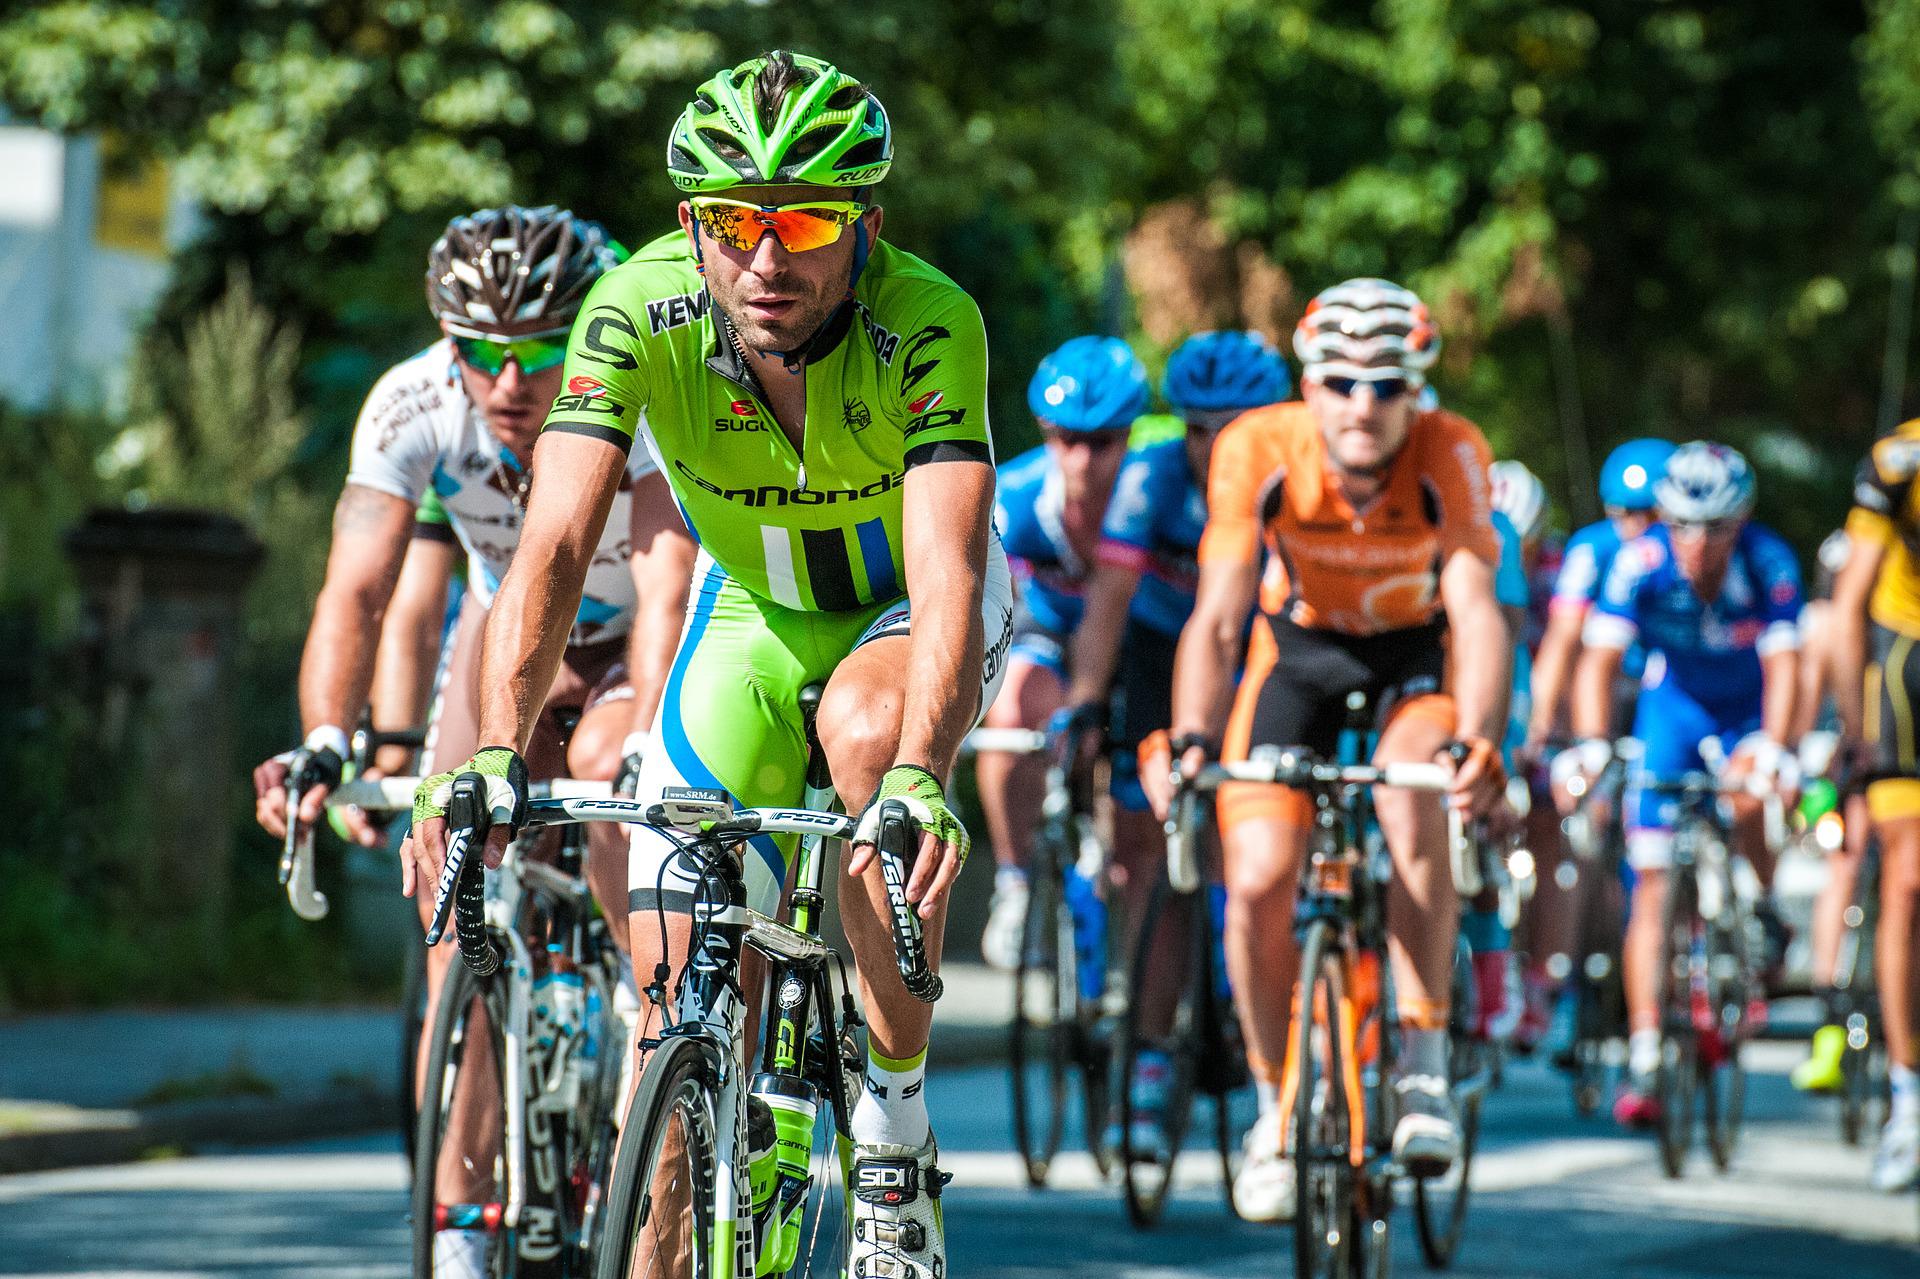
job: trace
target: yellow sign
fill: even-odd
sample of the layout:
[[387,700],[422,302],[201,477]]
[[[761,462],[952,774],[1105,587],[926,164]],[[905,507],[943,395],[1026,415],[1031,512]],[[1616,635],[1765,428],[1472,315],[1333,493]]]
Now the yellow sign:
[[101,162],[95,221],[95,241],[102,247],[154,258],[165,258],[168,253],[167,237],[170,188],[168,166],[157,159],[131,159],[123,145],[110,137],[102,139],[100,150]]

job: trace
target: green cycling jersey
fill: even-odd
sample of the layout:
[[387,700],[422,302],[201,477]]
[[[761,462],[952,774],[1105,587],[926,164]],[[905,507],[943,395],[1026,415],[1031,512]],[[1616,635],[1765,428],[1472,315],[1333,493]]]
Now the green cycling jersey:
[[890,601],[904,594],[902,483],[907,470],[923,463],[963,458],[992,463],[986,399],[986,341],[979,309],[952,280],[916,257],[882,241],[874,246],[849,306],[838,311],[805,352],[806,416],[799,449],[782,432],[708,295],[685,237],[676,231],[647,245],[596,283],[570,336],[562,389],[545,429],[589,434],[629,449],[637,435],[667,478],[693,534],[717,564],[749,592],[794,610],[838,612]]

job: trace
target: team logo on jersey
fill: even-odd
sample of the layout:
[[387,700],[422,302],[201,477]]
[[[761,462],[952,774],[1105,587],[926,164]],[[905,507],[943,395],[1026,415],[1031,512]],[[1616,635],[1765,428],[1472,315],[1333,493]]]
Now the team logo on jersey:
[[577,375],[568,380],[567,389],[576,395],[592,398],[604,397],[607,393],[607,388],[604,383],[595,378],[583,375]]
[[939,325],[929,325],[916,332],[908,341],[903,357],[901,380],[902,395],[909,393],[937,368],[940,362],[938,357],[921,358],[929,346],[951,337],[951,331]]
[[907,438],[925,431],[958,425],[964,420],[966,408],[936,409],[911,418],[902,434]]
[[743,417],[758,417],[758,406],[749,400],[735,400],[730,403],[730,412],[736,416]]
[[933,390],[922,395],[910,403],[907,407],[907,411],[910,416],[918,416],[929,411],[939,405],[944,400],[944,392],[937,390]]
[[899,343],[898,335],[882,327],[874,320],[871,312],[864,304],[856,303],[857,310],[876,354],[883,364],[891,365]]
[[638,332],[630,317],[616,307],[600,306],[590,313],[582,339],[584,347],[582,358],[623,370],[634,370],[639,365],[631,351],[614,344],[609,334],[624,335],[627,339],[637,340]]
[[687,325],[705,316],[711,297],[704,289],[697,293],[679,295],[646,303],[646,312],[651,336],[656,336],[668,330]]
[[850,397],[843,404],[843,427],[853,434],[864,430],[872,424],[871,412],[862,400],[857,397]]

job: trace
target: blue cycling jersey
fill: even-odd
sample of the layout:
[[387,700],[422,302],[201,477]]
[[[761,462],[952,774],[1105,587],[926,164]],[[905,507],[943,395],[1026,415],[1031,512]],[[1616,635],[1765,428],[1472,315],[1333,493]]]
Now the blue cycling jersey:
[[[1584,614],[1597,602],[1614,559],[1624,541],[1611,519],[1602,519],[1579,530],[1571,536],[1565,547],[1560,571],[1554,582],[1549,607],[1551,612],[1570,607]],[[1622,674],[1631,679],[1640,680],[1645,666],[1645,652],[1641,645],[1635,644],[1627,649],[1622,661]]]
[[1193,608],[1198,572],[1196,555],[1207,517],[1206,493],[1191,474],[1184,438],[1175,438],[1131,450],[1122,465],[1103,525],[1099,560],[1138,571],[1142,575],[1131,604],[1129,620],[1164,635],[1178,636]]
[[1073,550],[1063,524],[1064,482],[1043,444],[999,466],[994,519],[1006,553],[1020,583],[1022,604],[1029,618],[1039,626],[1062,636],[1072,633],[1082,615],[1084,583],[1092,567]]
[[1716,600],[1703,601],[1676,565],[1667,529],[1662,524],[1622,547],[1615,556],[1583,635],[1586,643],[1624,649],[1637,639],[1663,668],[1648,677],[1649,688],[1670,682],[1722,719],[1756,713],[1761,695],[1761,656],[1799,646],[1798,618],[1802,603],[1799,567],[1791,548],[1775,532],[1750,522],[1741,531]]

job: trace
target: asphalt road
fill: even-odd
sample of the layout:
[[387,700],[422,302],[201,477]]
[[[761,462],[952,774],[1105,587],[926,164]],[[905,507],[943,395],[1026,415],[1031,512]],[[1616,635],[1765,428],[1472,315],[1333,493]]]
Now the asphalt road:
[[[1798,1046],[1756,1045],[1750,1122],[1734,1171],[1715,1176],[1701,1156],[1682,1182],[1661,1177],[1649,1140],[1618,1135],[1605,1122],[1576,1120],[1557,1078],[1533,1067],[1516,1067],[1489,1109],[1468,1238],[1454,1273],[1465,1276],[1619,1276],[1623,1279],[1676,1279],[1681,1276],[1905,1276],[1920,1273],[1920,1197],[1885,1198],[1864,1190],[1868,1153],[1840,1146],[1829,1104],[1795,1097],[1783,1081]],[[405,1275],[403,1175],[396,1142],[384,1136],[0,1179],[0,1273],[45,1275],[385,1277]],[[1001,1072],[983,1067],[939,1074],[929,1088],[949,1167],[958,1174],[947,1200],[954,1276],[1278,1276],[1291,1271],[1289,1234],[1235,1222],[1224,1212],[1209,1164],[1201,1161],[1160,1229],[1143,1235],[1125,1225],[1115,1190],[1097,1183],[1088,1159],[1062,1158],[1049,1192],[1028,1191],[1006,1146],[1006,1090]],[[1409,1220],[1395,1223],[1396,1270],[1405,1275],[1423,1270]]]

